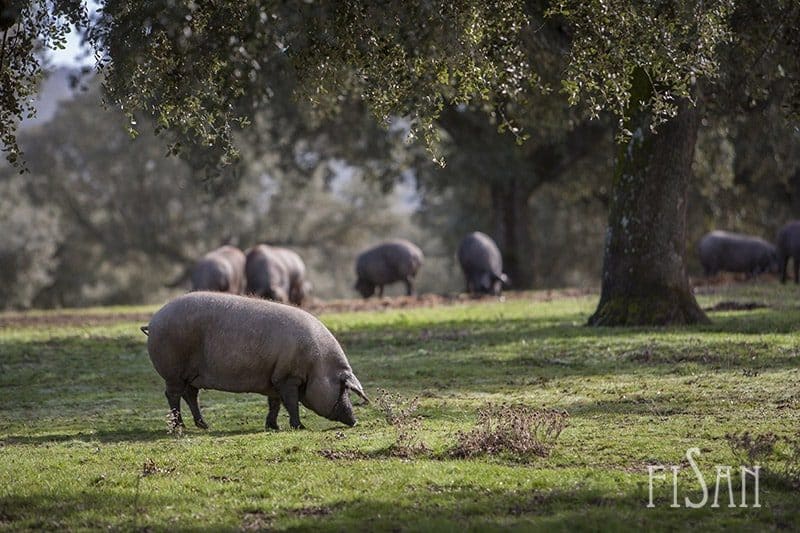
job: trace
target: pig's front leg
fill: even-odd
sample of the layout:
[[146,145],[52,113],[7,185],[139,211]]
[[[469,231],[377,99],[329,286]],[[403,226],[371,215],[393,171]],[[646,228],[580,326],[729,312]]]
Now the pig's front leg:
[[299,417],[299,388],[302,382],[297,378],[289,378],[278,385],[281,400],[289,414],[290,425],[292,429],[304,429]]

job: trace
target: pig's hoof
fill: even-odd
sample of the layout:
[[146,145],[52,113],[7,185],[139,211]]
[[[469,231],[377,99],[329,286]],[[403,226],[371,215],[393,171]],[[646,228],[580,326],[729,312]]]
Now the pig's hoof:
[[195,420],[195,425],[199,428],[205,430],[209,429],[209,426],[202,418],[200,419]]
[[293,424],[292,429],[297,430],[302,430],[306,429],[304,425],[301,423],[300,423],[295,426]]

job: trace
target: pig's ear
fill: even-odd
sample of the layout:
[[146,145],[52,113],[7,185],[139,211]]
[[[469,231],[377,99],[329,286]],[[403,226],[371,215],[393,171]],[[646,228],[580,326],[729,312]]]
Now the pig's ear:
[[346,388],[351,390],[363,399],[365,403],[369,403],[369,399],[364,392],[362,386],[356,377],[351,373],[347,373],[343,378],[343,384]]

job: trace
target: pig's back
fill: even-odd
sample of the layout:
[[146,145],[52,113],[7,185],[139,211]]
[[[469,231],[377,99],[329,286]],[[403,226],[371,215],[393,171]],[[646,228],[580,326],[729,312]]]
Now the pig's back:
[[314,317],[293,307],[257,299],[212,292],[195,292],[180,297],[167,304],[153,316],[149,326],[148,350],[156,370],[167,380],[186,381],[199,388],[208,388],[234,392],[271,393],[273,379],[300,372],[317,358],[324,349],[320,346],[336,340]]

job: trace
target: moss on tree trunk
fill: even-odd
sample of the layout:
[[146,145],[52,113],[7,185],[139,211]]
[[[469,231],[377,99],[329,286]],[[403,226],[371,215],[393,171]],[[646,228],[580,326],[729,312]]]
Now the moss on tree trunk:
[[[589,319],[589,325],[608,326],[690,324],[709,322],[695,299],[688,281],[685,264],[686,209],[687,193],[699,120],[699,110],[686,101],[680,103],[677,116],[660,127],[657,134],[651,134],[649,116],[644,110],[631,113],[628,123],[632,136],[629,142],[619,147],[613,185],[604,256],[601,298],[596,311]],[[643,100],[649,91],[649,80],[639,71],[634,77],[633,93],[635,102]]]

